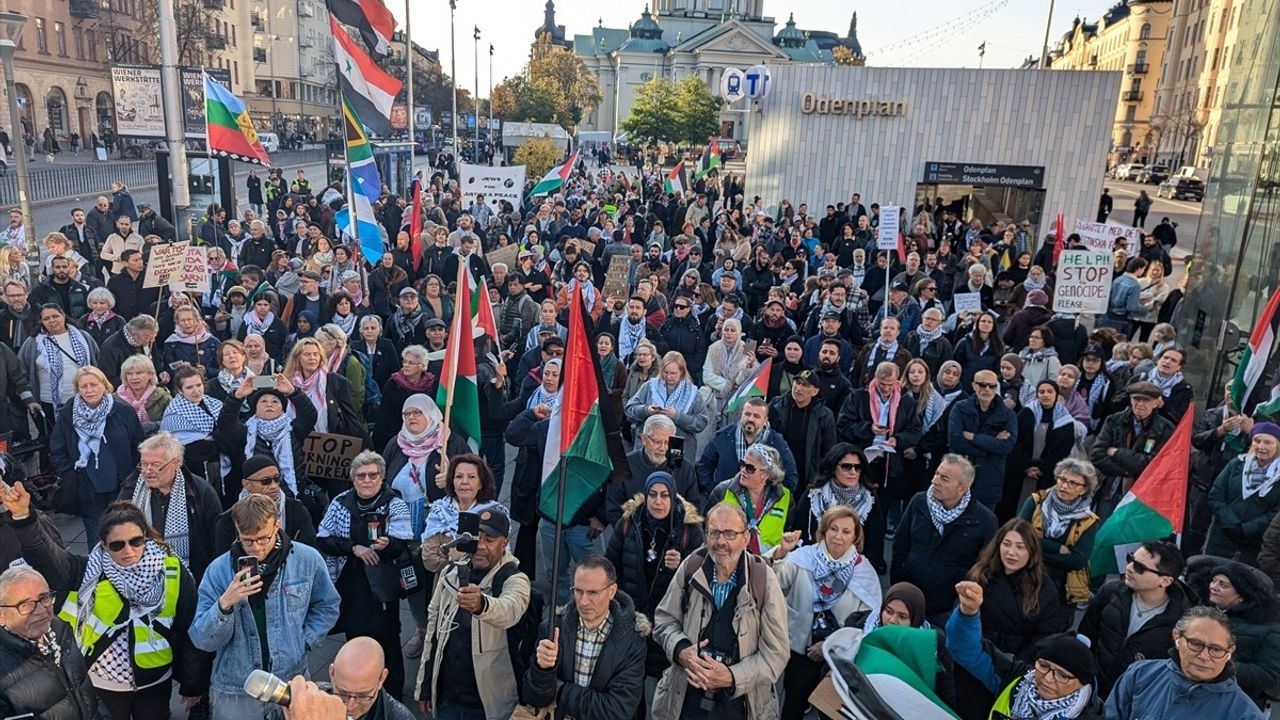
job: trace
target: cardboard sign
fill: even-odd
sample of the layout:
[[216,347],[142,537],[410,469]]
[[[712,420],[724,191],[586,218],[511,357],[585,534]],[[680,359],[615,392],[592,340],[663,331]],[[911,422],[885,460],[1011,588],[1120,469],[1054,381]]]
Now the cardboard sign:
[[506,264],[509,270],[514,270],[518,269],[518,257],[520,250],[520,246],[514,243],[504,246],[485,254],[485,257],[491,268],[495,264],[502,263]]
[[361,449],[361,440],[357,437],[327,433],[313,432],[305,438],[303,445],[304,457],[304,470],[311,478],[338,481],[350,481],[350,464]]
[[882,205],[880,212],[880,219],[877,234],[877,250],[897,250],[898,246],[899,224],[899,214],[900,208],[893,206],[887,207]]
[[1143,229],[1111,223],[1103,223],[1089,222],[1077,219],[1073,231],[1080,236],[1083,244],[1086,248],[1112,253],[1116,238],[1124,238],[1127,242],[1127,257],[1133,257],[1138,251],[1142,239]]
[[149,288],[161,287],[175,281],[186,261],[188,242],[183,241],[177,243],[157,245],[153,246],[146,267],[143,288]]
[[1054,312],[1106,314],[1111,290],[1113,261],[1111,250],[1090,249],[1086,250],[1062,250],[1059,259],[1053,306]]
[[203,294],[209,292],[211,285],[211,279],[207,261],[206,247],[191,246],[186,249],[185,258],[180,270],[176,276],[172,276],[169,285],[171,291],[177,293],[193,292]]
[[957,293],[953,295],[954,308],[954,312],[958,314],[966,312],[982,313],[981,293]]
[[610,257],[610,263],[606,273],[604,286],[602,291],[605,298],[617,298],[626,299],[629,294],[629,284],[631,259],[629,255],[615,255]]

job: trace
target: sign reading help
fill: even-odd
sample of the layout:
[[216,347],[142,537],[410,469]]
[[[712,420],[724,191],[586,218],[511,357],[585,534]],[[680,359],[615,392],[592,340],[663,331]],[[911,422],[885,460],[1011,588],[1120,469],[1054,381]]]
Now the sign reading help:
[[361,440],[355,437],[328,433],[313,432],[305,438],[303,445],[305,471],[311,478],[338,481],[350,481],[350,463],[361,450]]
[[1059,260],[1053,306],[1054,312],[1104,314],[1107,310],[1112,281],[1112,254],[1110,250],[1062,250]]
[[170,290],[177,293],[184,293],[191,292],[205,294],[211,289],[211,279],[206,257],[206,247],[188,246],[186,251],[183,263],[177,275],[171,277],[169,284]]
[[177,243],[157,245],[153,246],[147,262],[143,288],[149,288],[161,287],[175,282],[186,261],[188,242],[183,241]]

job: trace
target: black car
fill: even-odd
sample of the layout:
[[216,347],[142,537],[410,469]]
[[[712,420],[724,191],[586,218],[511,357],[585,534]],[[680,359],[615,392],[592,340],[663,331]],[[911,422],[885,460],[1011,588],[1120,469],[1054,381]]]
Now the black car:
[[1167,197],[1171,199],[1191,199],[1199,202],[1203,201],[1205,185],[1200,179],[1193,176],[1175,176],[1167,179],[1157,188],[1156,197]]

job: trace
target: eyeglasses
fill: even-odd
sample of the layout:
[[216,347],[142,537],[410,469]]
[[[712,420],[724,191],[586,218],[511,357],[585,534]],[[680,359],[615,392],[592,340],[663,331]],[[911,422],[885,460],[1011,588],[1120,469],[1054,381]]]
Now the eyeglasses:
[[123,551],[126,545],[135,549],[143,547],[147,541],[146,536],[137,536],[126,540],[117,540],[108,542],[107,547],[109,551],[116,553]]
[[362,705],[374,702],[379,697],[379,690],[376,690],[371,693],[362,694],[358,694],[342,691],[334,687],[331,694],[344,702],[344,704],[351,704]]
[[245,482],[255,483],[261,486],[265,487],[278,484],[282,482],[282,476],[278,474],[270,476],[257,479],[245,478]]
[[574,597],[580,599],[585,598],[589,600],[596,600],[608,589],[615,584],[611,582],[603,588],[596,590],[591,590],[574,587],[571,588]]
[[415,417],[421,417],[425,415],[421,410],[415,409],[410,409],[402,412],[402,417],[406,418]]
[[1034,664],[1035,670],[1041,674],[1050,677],[1055,681],[1059,683],[1065,683],[1075,679],[1075,676],[1053,665],[1047,661],[1042,659],[1037,659]]
[[1198,655],[1207,652],[1210,658],[1217,659],[1222,659],[1228,657],[1231,653],[1230,649],[1208,644],[1200,640],[1181,635],[1178,639],[1193,655]]
[[1086,488],[1088,483],[1072,479],[1068,476],[1064,475],[1055,475],[1055,481],[1060,485],[1076,488]]
[[137,468],[140,473],[146,474],[157,473],[178,461],[176,458],[163,463],[139,463]]
[[690,305],[681,303],[681,304],[674,304],[675,309],[680,310],[686,310],[690,308]]
[[860,472],[862,466],[861,463],[855,463],[843,462],[838,464],[839,468],[847,472]]
[[54,598],[51,592],[46,592],[41,594],[34,599],[27,599],[15,604],[8,604],[0,605],[0,608],[14,608],[19,615],[26,616],[31,615],[35,610],[38,604],[47,607],[52,607]]
[[753,474],[761,469],[755,465],[744,460],[740,462],[740,469],[748,473]]
[[1164,573],[1141,562],[1136,560],[1133,552],[1126,554],[1126,563],[1132,565],[1137,574],[1142,574],[1151,573],[1161,577],[1172,577],[1170,574]]
[[353,479],[376,479],[381,477],[382,473],[375,471],[368,472],[358,472],[353,474]]
[[988,383],[975,381],[974,384],[979,388],[989,390],[996,389],[998,384],[994,383]]
[[707,532],[708,539],[712,540],[723,539],[730,542],[734,541],[740,536],[746,534],[746,531],[728,530],[720,530],[712,529]]
[[238,537],[241,547],[247,550],[252,547],[265,547],[274,544],[277,534],[274,530],[271,534],[264,536],[253,538],[247,538],[242,536]]

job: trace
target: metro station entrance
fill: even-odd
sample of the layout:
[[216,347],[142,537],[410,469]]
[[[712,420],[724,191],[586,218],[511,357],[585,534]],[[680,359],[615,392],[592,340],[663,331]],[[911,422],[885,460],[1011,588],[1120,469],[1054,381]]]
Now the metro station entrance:
[[916,185],[913,216],[928,204],[936,223],[940,221],[945,211],[952,210],[966,223],[976,217],[984,226],[997,222],[1030,222],[1033,237],[1042,237],[1048,227],[1042,223],[1044,211],[1044,168],[1037,166],[1007,166],[971,163],[926,162],[923,181]]

